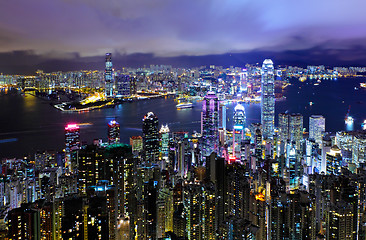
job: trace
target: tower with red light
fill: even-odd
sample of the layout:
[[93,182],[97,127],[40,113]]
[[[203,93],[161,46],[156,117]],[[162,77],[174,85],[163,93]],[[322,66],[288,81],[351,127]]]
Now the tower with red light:
[[80,149],[80,129],[78,125],[76,124],[68,124],[65,128],[65,167],[68,172],[72,172],[71,156],[72,152],[76,151]]

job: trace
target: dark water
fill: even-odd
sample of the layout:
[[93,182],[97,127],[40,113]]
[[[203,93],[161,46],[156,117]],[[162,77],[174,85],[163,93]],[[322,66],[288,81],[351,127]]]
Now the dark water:
[[[47,102],[27,94],[25,97],[15,94],[0,94],[0,159],[6,157],[20,157],[28,153],[33,153],[37,150],[61,150],[64,146],[64,126],[68,123],[92,123],[90,125],[80,127],[81,140],[89,143],[97,137],[107,141],[107,123],[114,118],[121,124],[121,141],[128,144],[130,136],[141,135],[142,118],[147,112],[152,111],[158,116],[160,124],[168,124],[171,131],[178,131],[183,130],[191,132],[200,130],[201,102],[196,102],[194,108],[190,109],[176,110],[174,98],[162,98],[123,104],[114,108],[104,109],[83,113],[69,113],[61,112],[51,106]],[[304,127],[308,128],[308,117],[313,114],[322,114],[326,119],[326,131],[353,130],[344,124],[344,118],[350,104],[351,106],[350,115],[355,118],[353,129],[360,129],[363,121],[366,117],[366,89],[354,90],[355,87],[359,88],[359,83],[366,80],[359,78],[352,79],[324,80],[316,87],[309,80],[303,83],[296,80],[285,91],[286,100],[276,102],[276,118],[278,113],[287,111],[291,113],[298,112],[304,114]],[[260,104],[246,104],[247,123],[260,122]],[[232,115],[234,104],[227,104],[228,128],[232,127]],[[313,106],[308,105],[310,101],[314,102]]]

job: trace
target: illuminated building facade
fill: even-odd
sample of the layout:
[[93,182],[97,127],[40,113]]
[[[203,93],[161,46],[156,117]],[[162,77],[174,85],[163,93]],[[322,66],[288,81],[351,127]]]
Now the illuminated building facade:
[[131,82],[130,77],[129,75],[119,75],[121,76],[116,76],[116,97],[126,97],[130,96],[131,93],[130,80]]
[[275,105],[274,84],[274,68],[272,60],[266,58],[263,63],[261,73],[262,77],[261,82],[261,117],[262,131],[264,139],[273,138],[274,132]]
[[158,119],[153,112],[149,112],[144,116],[143,121],[142,132],[144,157],[146,162],[155,162],[159,160],[159,147],[160,143],[159,139],[158,120]]
[[330,152],[326,154],[326,174],[330,175],[331,174],[338,175],[341,173],[342,159],[341,151],[338,146],[334,145],[330,150]]
[[239,103],[235,106],[234,113],[234,120],[233,139],[233,155],[236,159],[240,159],[241,155],[241,141],[243,140],[244,136],[246,118],[245,113],[245,109],[243,105]]
[[142,152],[143,148],[143,140],[141,136],[132,136],[130,139],[130,144],[132,147],[132,151],[133,153],[137,153]]
[[287,143],[288,139],[291,142],[295,142],[296,144],[296,149],[299,150],[301,141],[303,138],[303,117],[302,115],[297,113],[293,114],[282,113],[280,114],[279,115],[279,137],[281,142]]
[[168,125],[162,125],[161,130],[160,128],[161,142],[161,154],[163,159],[167,159],[168,158],[169,150],[170,131]]
[[109,144],[118,143],[120,142],[120,127],[119,123],[114,120],[111,120],[108,124],[108,140]]
[[113,75],[113,69],[112,58],[112,54],[110,53],[106,53],[105,66],[105,72],[104,76],[105,80],[105,96],[108,97],[113,97],[114,95],[114,87],[115,83]]
[[72,171],[72,167],[71,156],[72,152],[78,150],[80,147],[80,129],[78,125],[76,124],[68,124],[65,128],[65,166],[67,170],[71,172]]
[[317,142],[315,143],[321,144],[322,140],[322,136],[325,131],[325,119],[323,116],[319,115],[311,115],[309,119],[309,137],[310,139],[314,139]]
[[202,127],[202,156],[205,157],[209,156],[213,152],[217,152],[219,147],[219,138],[218,134],[219,122],[219,102],[217,97],[214,92],[208,92],[203,101],[202,112],[202,117],[201,121]]

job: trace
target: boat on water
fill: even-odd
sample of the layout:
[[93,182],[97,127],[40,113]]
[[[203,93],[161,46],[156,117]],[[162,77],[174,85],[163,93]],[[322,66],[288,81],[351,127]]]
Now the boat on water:
[[362,88],[366,88],[366,83],[360,83],[360,87]]
[[349,116],[348,115],[345,119],[345,123],[348,125],[353,124],[354,120],[353,117]]
[[361,125],[363,130],[366,130],[366,118],[363,123]]
[[347,113],[345,117],[345,124],[350,125],[351,123],[352,125],[354,121],[353,117],[352,117],[349,115],[350,111],[350,105]]
[[178,103],[176,106],[177,109],[190,108],[194,107],[193,106],[193,103],[189,102],[180,102],[182,103]]

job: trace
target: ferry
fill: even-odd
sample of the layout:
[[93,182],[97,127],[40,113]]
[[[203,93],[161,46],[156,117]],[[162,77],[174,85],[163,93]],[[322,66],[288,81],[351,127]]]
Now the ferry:
[[345,117],[345,124],[349,125],[353,124],[354,120],[353,117],[349,116],[350,111],[350,107],[351,107],[350,105],[347,113]]
[[353,117],[349,116],[348,115],[345,119],[345,124],[349,125],[353,124],[354,120]]
[[178,104],[177,103],[176,108],[179,109],[188,108],[192,108],[193,106],[194,105],[190,102],[182,102]]

